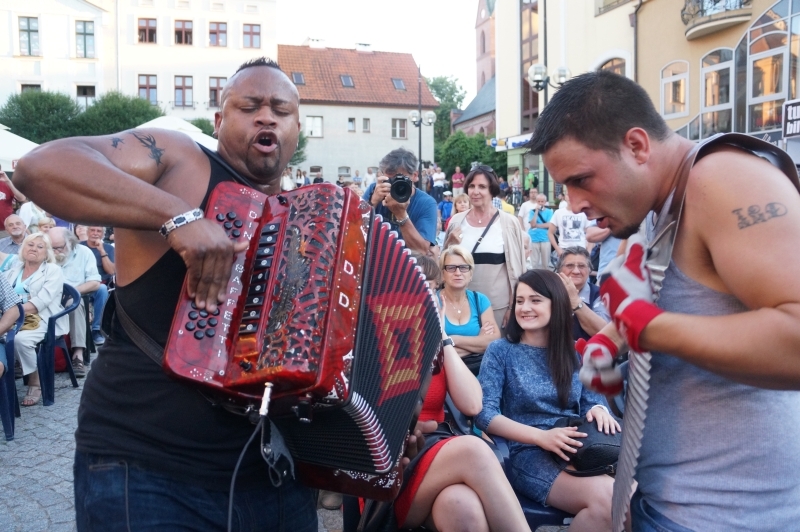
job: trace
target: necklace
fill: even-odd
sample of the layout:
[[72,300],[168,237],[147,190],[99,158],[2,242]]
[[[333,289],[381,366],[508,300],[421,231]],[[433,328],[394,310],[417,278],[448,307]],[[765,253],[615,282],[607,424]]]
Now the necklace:
[[[456,308],[457,314],[460,316],[462,313],[462,309],[464,301],[466,301],[466,298],[464,298],[464,299],[457,303],[454,301],[452,302],[457,304]],[[447,299],[445,296],[445,301],[447,301]]]

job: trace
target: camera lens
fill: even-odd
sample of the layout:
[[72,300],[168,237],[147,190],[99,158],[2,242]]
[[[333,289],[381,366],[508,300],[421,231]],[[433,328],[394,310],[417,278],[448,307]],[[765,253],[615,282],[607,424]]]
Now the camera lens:
[[412,194],[412,187],[413,185],[409,179],[396,177],[391,180],[391,186],[390,193],[393,199],[399,203],[403,203],[408,202]]

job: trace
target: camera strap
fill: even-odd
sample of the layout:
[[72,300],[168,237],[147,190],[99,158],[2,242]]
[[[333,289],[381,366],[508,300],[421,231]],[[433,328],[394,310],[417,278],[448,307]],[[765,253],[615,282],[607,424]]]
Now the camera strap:
[[477,241],[475,245],[471,251],[471,254],[474,254],[476,250],[479,246],[492,225],[501,213],[497,210],[494,216],[490,220],[483,232]]

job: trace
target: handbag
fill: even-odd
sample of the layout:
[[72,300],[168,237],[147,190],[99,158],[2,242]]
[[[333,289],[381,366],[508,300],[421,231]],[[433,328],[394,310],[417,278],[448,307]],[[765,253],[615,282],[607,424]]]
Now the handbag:
[[566,473],[579,477],[595,476],[605,474],[612,476],[616,473],[616,468],[619,457],[622,435],[619,431],[615,434],[606,434],[597,429],[596,422],[590,422],[584,417],[563,417],[556,421],[554,428],[569,427],[577,427],[579,432],[586,433],[588,437],[579,439],[583,444],[575,453],[570,456],[570,461],[566,462],[556,454],[551,452],[553,459],[563,468],[571,464],[576,470],[564,469]]
[[40,324],[42,318],[36,312],[31,314],[26,314],[24,320],[21,330],[34,330],[38,328]]

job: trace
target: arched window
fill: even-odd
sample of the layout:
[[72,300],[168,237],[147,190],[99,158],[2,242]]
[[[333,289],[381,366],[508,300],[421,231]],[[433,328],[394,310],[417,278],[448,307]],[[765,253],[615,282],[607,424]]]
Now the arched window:
[[688,97],[687,93],[688,83],[688,63],[684,61],[675,61],[663,68],[661,72],[661,113],[664,118],[668,119],[680,117],[688,115]]
[[600,66],[598,70],[606,70],[620,75],[625,76],[626,63],[624,59],[620,58],[613,58]]
[[800,58],[797,53],[800,48],[800,3],[795,2],[791,14],[789,0],[781,0],[762,13],[748,29],[734,53],[734,74],[731,79],[735,80],[734,103],[734,129],[739,132],[756,133],[781,130],[782,104],[787,100],[798,98],[797,81],[800,76]]
[[484,31],[481,31],[480,38],[480,51],[481,55],[482,55],[486,53],[486,44],[485,35]]
[[702,129],[700,138],[706,138],[717,133],[732,131],[732,121],[733,105],[732,90],[733,68],[733,51],[729,49],[719,49],[711,52],[704,57],[701,62],[701,123]]

